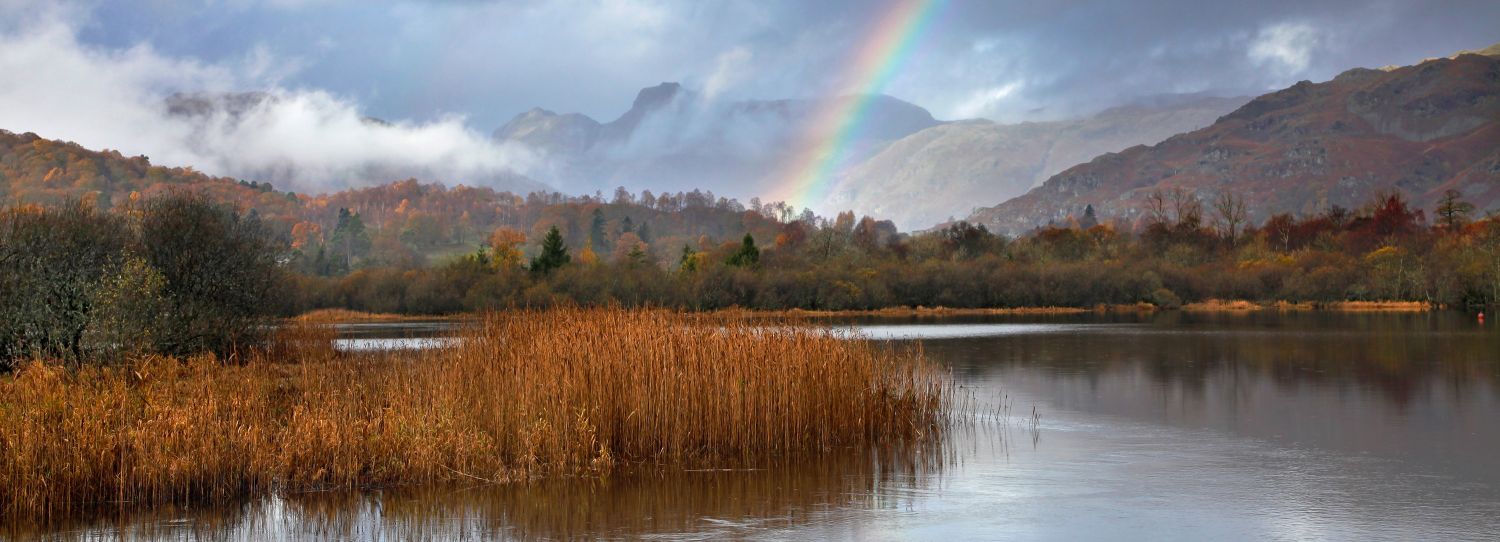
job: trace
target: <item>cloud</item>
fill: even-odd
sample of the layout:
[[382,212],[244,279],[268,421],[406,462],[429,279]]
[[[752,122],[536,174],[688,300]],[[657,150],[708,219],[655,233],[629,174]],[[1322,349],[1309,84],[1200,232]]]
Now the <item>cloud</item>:
[[1277,23],[1261,29],[1250,45],[1247,54],[1250,59],[1258,65],[1275,69],[1286,75],[1296,75],[1305,72],[1310,65],[1314,51],[1321,43],[1321,37],[1317,29],[1306,23]]
[[[357,103],[322,90],[283,87],[277,82],[288,75],[288,67],[263,48],[255,48],[235,61],[214,63],[165,55],[146,45],[115,49],[86,45],[78,39],[79,20],[75,11],[32,9],[25,24],[0,25],[0,73],[9,74],[0,81],[0,127],[16,132],[32,131],[49,138],[74,141],[89,148],[112,148],[128,155],[144,154],[163,165],[189,165],[211,174],[274,182],[290,189],[313,190],[380,183],[410,176],[452,183],[515,185],[517,173],[538,165],[531,152],[518,144],[500,144],[467,127],[463,116],[443,116],[428,122],[375,123],[366,118]],[[199,98],[200,109],[169,111],[168,98],[178,93]],[[226,107],[230,93],[248,89],[261,91],[234,107]]]
[[716,58],[714,70],[706,79],[702,91],[705,99],[712,100],[725,90],[738,83],[746,77],[750,62],[753,56],[752,52],[747,47],[739,46],[731,49],[721,54]]
[[1020,82],[1011,82],[1002,85],[981,89],[972,93],[969,99],[961,102],[950,110],[958,118],[971,118],[989,116],[995,105],[1016,93],[1022,86]]

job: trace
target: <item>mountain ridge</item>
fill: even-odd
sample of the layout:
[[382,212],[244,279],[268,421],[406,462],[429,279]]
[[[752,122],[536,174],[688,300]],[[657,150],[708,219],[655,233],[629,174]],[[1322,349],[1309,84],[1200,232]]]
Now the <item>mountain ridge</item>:
[[1137,146],[1064,170],[1025,194],[973,212],[967,219],[1012,235],[1081,214],[1090,205],[1101,218],[1134,223],[1140,219],[1147,195],[1158,190],[1187,189],[1206,201],[1227,192],[1245,197],[1252,222],[1280,212],[1315,214],[1332,205],[1356,208],[1381,191],[1398,190],[1407,194],[1419,207],[1430,207],[1445,190],[1455,189],[1483,210],[1500,205],[1500,58],[1488,55],[1462,54],[1389,70],[1350,69],[1323,83],[1304,81],[1254,99],[1205,128],[1177,135],[1152,146]]

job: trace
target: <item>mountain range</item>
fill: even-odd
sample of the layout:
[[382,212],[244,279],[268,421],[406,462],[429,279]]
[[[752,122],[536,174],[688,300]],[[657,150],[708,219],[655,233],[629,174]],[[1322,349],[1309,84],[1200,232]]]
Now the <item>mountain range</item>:
[[1303,81],[1285,89],[1260,96],[1204,128],[1173,136],[1155,145],[1137,146],[1066,169],[1023,195],[974,212],[967,219],[1002,232],[1016,234],[1082,214],[1090,205],[1100,219],[1134,223],[1142,217],[1150,193],[1183,188],[1207,202],[1227,192],[1245,200],[1250,221],[1257,222],[1277,213],[1317,214],[1332,206],[1356,209],[1381,192],[1400,191],[1421,208],[1431,209],[1447,190],[1455,190],[1481,210],[1500,208],[1500,45],[1482,50],[1423,62],[1413,66],[1349,70],[1322,84]]
[[[1247,100],[1204,96],[1171,96],[1115,108],[1088,117],[1062,122],[1000,124],[984,120],[938,121],[923,107],[879,94],[871,99],[842,169],[822,206],[831,209],[847,209],[892,220],[905,228],[925,227],[972,209],[974,202],[1003,200],[1021,194],[1058,171],[1102,153],[1159,140],[1176,133],[1202,127]],[[748,198],[763,194],[777,183],[782,166],[800,149],[800,128],[829,104],[816,100],[745,101],[718,103],[672,82],[640,90],[630,109],[614,121],[601,122],[579,113],[562,114],[538,108],[519,114],[492,134],[498,140],[522,143],[545,156],[546,169],[530,173],[539,179],[572,190],[608,190],[618,185],[682,191],[707,186],[726,194]]]

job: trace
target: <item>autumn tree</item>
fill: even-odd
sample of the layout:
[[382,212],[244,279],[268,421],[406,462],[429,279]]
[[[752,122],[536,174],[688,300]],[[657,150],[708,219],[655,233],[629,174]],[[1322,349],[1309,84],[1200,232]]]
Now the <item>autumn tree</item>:
[[518,267],[522,264],[523,258],[522,248],[526,240],[525,234],[518,230],[507,227],[495,228],[487,240],[490,247],[492,265],[499,269],[513,269]]
[[627,232],[618,236],[612,255],[612,260],[621,263],[627,263],[632,253],[638,251],[644,251],[645,243],[634,233]]

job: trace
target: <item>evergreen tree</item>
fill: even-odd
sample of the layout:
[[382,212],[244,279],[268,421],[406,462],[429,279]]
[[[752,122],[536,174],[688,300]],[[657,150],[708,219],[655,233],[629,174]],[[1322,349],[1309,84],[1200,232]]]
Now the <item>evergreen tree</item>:
[[330,242],[343,256],[342,268],[346,271],[352,269],[354,258],[366,255],[370,248],[371,242],[359,214],[351,211],[346,208],[340,208],[339,217]]
[[758,264],[760,254],[758,249],[751,234],[747,233],[743,239],[741,246],[725,261],[728,265],[740,267],[752,267]]
[[1086,206],[1083,218],[1079,221],[1080,228],[1086,230],[1098,225],[1098,221],[1094,209],[1091,204]]
[[629,216],[627,216],[622,219],[621,224],[621,233],[631,233],[634,231],[634,227],[633,222]]
[[601,209],[595,208],[592,214],[590,229],[590,242],[591,248],[596,252],[605,251],[609,248],[606,244],[606,220]]
[[688,245],[684,244],[678,267],[680,272],[690,273],[696,271],[698,260],[696,256],[697,252]]
[[641,241],[646,243],[650,243],[651,241],[650,237],[649,222],[643,222],[636,232]]
[[641,245],[633,246],[626,256],[626,264],[632,267],[640,267],[647,263],[649,259],[648,254],[642,249]]
[[548,231],[543,240],[541,253],[531,261],[530,269],[533,273],[543,275],[549,274],[553,270],[568,264],[571,260],[561,233],[556,226],[552,226]]

